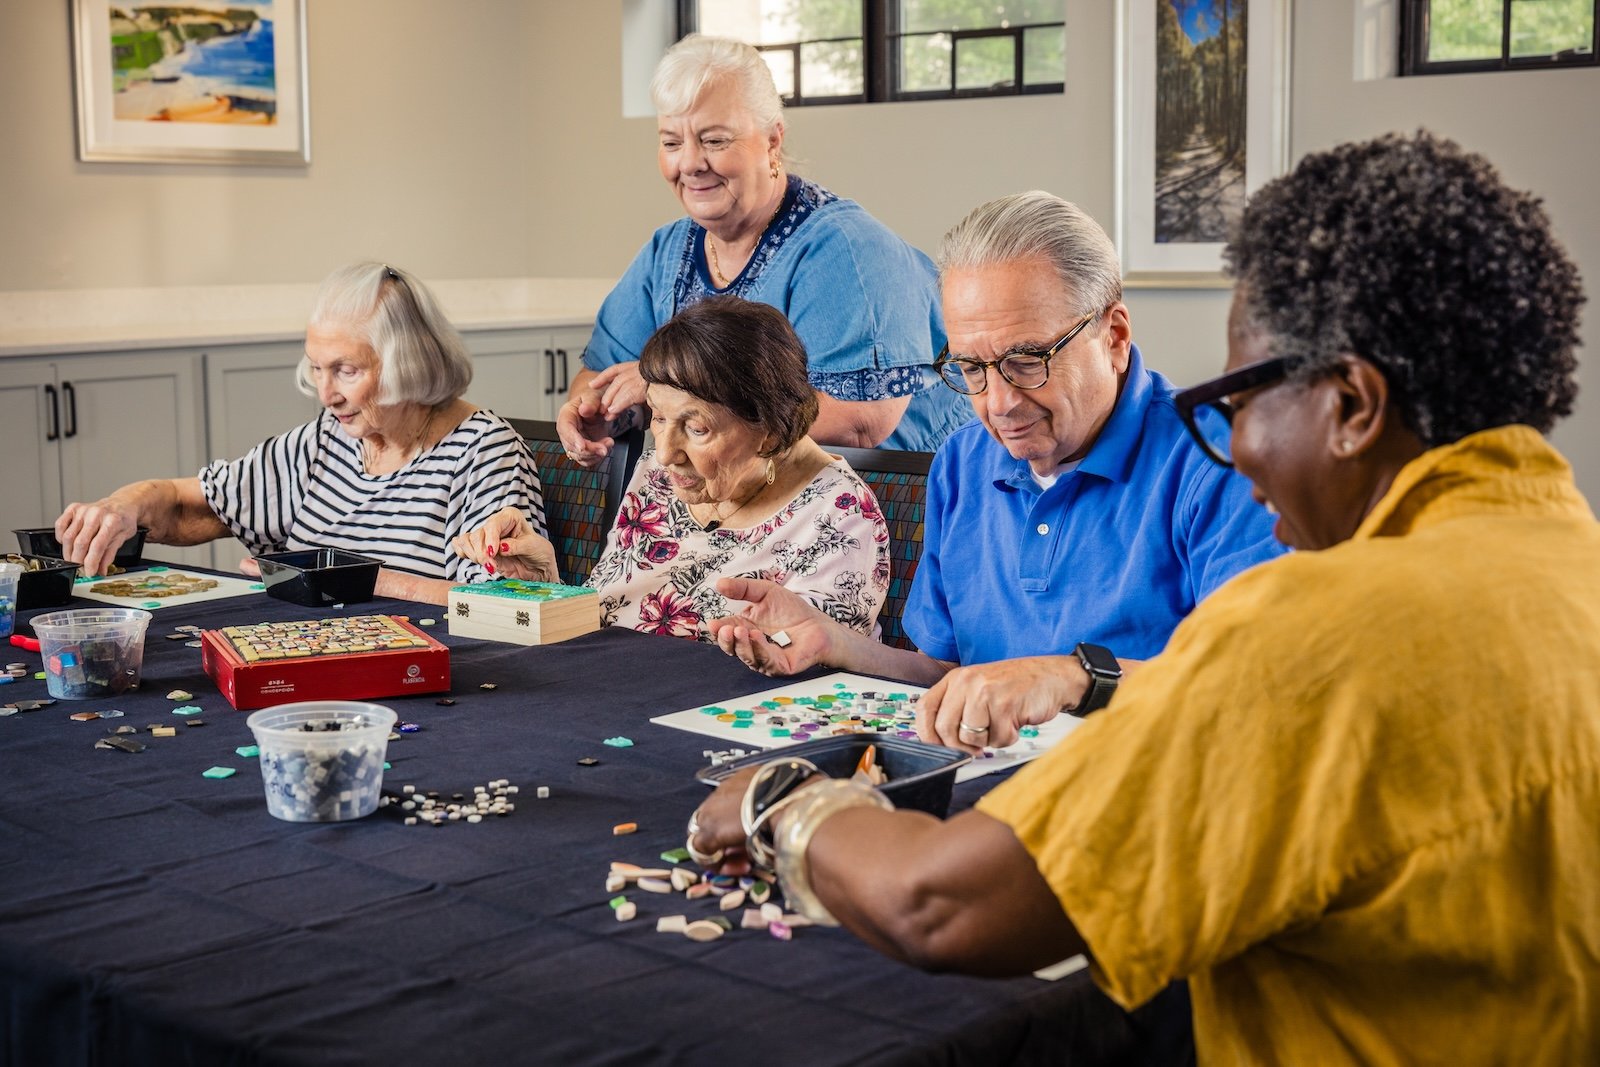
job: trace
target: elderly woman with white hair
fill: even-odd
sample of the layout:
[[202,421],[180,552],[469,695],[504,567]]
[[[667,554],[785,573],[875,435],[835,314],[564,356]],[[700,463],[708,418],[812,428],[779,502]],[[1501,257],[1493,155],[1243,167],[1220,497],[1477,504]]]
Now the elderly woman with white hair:
[[135,482],[94,503],[71,503],[55,523],[64,554],[91,574],[104,573],[120,545],[142,524],[155,544],[195,545],[232,534],[254,553],[327,547],[363,554],[383,561],[376,591],[381,595],[444,604],[450,585],[485,580],[494,570],[456,556],[449,542],[504,508],[513,508],[543,529],[542,497],[532,458],[523,440],[503,419],[461,398],[473,376],[469,352],[424,285],[411,275],[384,264],[367,262],[341,268],[322,283],[308,327],[296,383],[324,406],[319,417],[253,448],[238,460],[212,462],[195,477]]
[[785,131],[781,98],[759,53],[745,42],[693,34],[669,49],[658,66],[650,89],[658,114],[658,164],[688,216],[657,230],[602,305],[591,341],[558,419],[563,444],[578,462],[593,466],[607,455],[614,436],[644,418],[645,389],[636,362],[647,339],[679,311],[710,296],[730,294],[774,306],[787,316],[808,353],[808,378],[821,407],[810,435],[821,444],[933,451],[951,431],[973,418],[969,400],[942,388],[930,365],[945,340],[933,263],[857,205],[787,171],[783,151]]

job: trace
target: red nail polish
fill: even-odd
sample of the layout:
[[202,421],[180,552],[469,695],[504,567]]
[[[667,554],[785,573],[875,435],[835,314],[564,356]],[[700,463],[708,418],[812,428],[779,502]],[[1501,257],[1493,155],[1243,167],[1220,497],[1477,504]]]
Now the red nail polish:
[[502,542],[499,549],[502,553],[509,551],[509,543]]
[[494,545],[489,545],[486,549],[486,555],[492,558],[496,553],[496,549]]
[[486,566],[487,572],[491,574],[495,573],[495,566],[491,563],[487,563]]

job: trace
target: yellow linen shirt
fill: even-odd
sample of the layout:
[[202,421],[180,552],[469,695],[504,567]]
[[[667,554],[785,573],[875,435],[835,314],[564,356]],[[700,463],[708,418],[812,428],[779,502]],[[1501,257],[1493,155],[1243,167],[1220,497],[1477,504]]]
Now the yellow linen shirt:
[[1411,462],[1350,541],[1325,551],[1296,553],[1246,571],[1203,602],[1177,629],[1166,651],[1126,682],[1110,707],[978,804],[1014,829],[1092,950],[1096,981],[1123,1006],[1136,1007],[1172,980],[1189,977],[1202,1064],[1600,1064],[1600,529],[1560,456],[1531,429],[1514,425],[1476,434]]

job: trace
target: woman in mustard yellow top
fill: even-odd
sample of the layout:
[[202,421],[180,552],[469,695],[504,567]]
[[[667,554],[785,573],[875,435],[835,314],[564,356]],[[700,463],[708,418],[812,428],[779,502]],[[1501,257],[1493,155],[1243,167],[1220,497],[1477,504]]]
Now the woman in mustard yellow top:
[[[867,787],[813,780],[781,798],[782,778],[756,782],[757,808],[785,800],[748,850],[761,857],[769,840],[789,902],[839,922],[888,953],[929,968],[1016,974],[1084,951],[1101,988],[1129,1009],[1187,977],[1201,1064],[1600,1064],[1600,529],[1561,456],[1540,436],[1572,408],[1580,282],[1535,198],[1506,188],[1486,161],[1423,133],[1316,153],[1252,198],[1227,257],[1239,284],[1230,321],[1228,373],[1177,398],[1215,459],[1238,465],[1297,552],[1244,573],[1206,599],[1176,631],[1166,651],[1124,682],[1109,707],[967,812],[947,821],[883,809]],[[690,843],[704,858],[744,864],[743,779],[725,786],[697,812]],[[969,703],[968,729],[1014,729]]]

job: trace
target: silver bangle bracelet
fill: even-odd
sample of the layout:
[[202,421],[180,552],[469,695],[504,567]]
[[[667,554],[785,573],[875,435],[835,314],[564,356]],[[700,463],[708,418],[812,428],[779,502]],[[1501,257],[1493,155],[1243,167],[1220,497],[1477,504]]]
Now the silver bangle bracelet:
[[793,804],[786,805],[782,817],[775,820],[775,867],[785,898],[794,911],[821,925],[838,926],[838,921],[818,899],[812,887],[806,854],[815,831],[828,819],[847,808],[872,806],[885,810],[893,810],[893,803],[876,788],[844,779],[829,779],[810,787],[795,795]]

